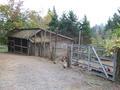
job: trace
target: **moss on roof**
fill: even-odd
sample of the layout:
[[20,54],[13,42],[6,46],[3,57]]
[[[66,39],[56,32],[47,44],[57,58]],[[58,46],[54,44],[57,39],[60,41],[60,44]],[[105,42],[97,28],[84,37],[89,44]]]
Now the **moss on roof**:
[[[53,34],[55,34],[57,33],[47,30],[46,30],[39,28],[29,28],[31,29],[27,28],[29,29],[23,29],[13,30],[13,31],[9,33],[8,37],[12,37],[19,38],[28,39],[36,34],[41,31],[45,31]],[[57,34],[59,36],[73,41],[73,39],[69,37],[59,34]]]
[[36,33],[40,31],[41,30],[20,30],[18,31],[17,31],[9,35],[11,37],[22,38],[27,39],[31,37],[36,34]]

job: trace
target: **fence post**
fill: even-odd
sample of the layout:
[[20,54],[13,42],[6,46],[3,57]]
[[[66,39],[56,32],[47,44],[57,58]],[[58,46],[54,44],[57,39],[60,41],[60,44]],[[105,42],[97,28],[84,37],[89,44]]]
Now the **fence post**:
[[120,82],[120,48],[117,50],[116,61],[115,74],[115,80]]
[[90,72],[90,65],[91,53],[91,48],[92,47],[88,46],[88,69]]
[[112,62],[113,62],[113,81],[115,81],[116,68],[116,63],[117,57],[117,53],[114,53],[113,59],[114,58]]
[[67,66],[68,68],[71,67],[71,46],[68,46],[67,49]]
[[71,46],[68,46],[67,55],[68,59],[67,57],[67,67],[71,67],[72,61],[72,53],[73,45],[69,45]]

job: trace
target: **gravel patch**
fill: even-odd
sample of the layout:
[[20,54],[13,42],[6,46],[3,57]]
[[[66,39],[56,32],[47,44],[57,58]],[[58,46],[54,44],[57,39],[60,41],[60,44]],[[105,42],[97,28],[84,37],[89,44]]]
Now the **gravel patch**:
[[80,69],[72,68],[68,69],[64,69],[60,63],[54,64],[53,63],[53,62],[47,59],[41,58],[42,57],[28,56],[19,55],[4,53],[0,53],[0,90],[120,90],[120,85],[117,84],[110,81],[105,80],[102,78],[95,76],[83,71]]

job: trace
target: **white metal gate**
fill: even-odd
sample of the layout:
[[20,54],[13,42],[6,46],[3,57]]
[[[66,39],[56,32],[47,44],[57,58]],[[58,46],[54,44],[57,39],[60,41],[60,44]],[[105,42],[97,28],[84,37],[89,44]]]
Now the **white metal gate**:
[[92,72],[97,75],[104,77],[111,80],[114,80],[115,70],[115,64],[116,66],[115,62],[116,62],[115,56],[116,58],[115,54],[108,56],[107,56],[104,48],[91,46],[74,45],[76,44],[72,45],[69,46],[70,52],[69,54],[70,58],[69,56],[71,63],[71,65],[76,65],[86,69]]

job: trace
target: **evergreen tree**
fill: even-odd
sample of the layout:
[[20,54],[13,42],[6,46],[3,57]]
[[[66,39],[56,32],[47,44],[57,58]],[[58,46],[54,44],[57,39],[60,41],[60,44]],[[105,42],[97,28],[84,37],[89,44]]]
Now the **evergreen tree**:
[[80,23],[78,21],[77,16],[72,12],[74,11],[69,11],[68,14],[63,13],[62,17],[60,19],[60,24],[59,28],[62,34],[66,35],[67,36],[72,37],[75,41],[76,43],[78,40],[78,33],[80,29],[80,27],[79,29]]
[[89,21],[88,21],[86,16],[84,16],[83,21],[81,25],[81,31],[82,29],[81,38],[81,43],[84,44],[91,44],[91,32],[90,25]]
[[53,10],[51,16],[51,20],[49,24],[49,28],[51,31],[55,31],[58,26],[59,26],[58,15],[57,15],[55,7],[53,7]]
[[114,14],[112,18],[109,18],[109,19],[106,25],[106,30],[112,30],[113,31],[115,29],[120,28],[120,10],[118,8],[118,13],[114,13]]

